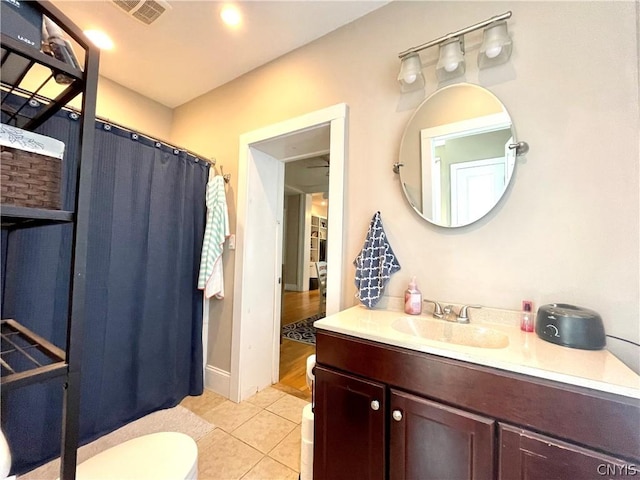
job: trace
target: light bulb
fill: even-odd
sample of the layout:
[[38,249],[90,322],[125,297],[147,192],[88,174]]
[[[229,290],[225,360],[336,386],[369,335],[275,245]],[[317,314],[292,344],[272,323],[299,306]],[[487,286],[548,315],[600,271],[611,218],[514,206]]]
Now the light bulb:
[[416,53],[412,53],[407,56],[402,58],[400,71],[397,78],[398,82],[400,83],[401,91],[407,92],[416,90],[424,86],[424,78],[422,72],[422,67],[419,55]]
[[444,66],[445,71],[450,72],[451,72],[455,71],[459,64],[459,62],[457,61],[452,61],[445,63]]
[[417,78],[417,74],[414,73],[404,74],[404,79],[405,83],[409,84],[413,84],[416,80]]
[[502,51],[502,46],[500,45],[495,45],[497,46],[490,47],[485,50],[485,55],[489,58],[494,58],[498,56]]

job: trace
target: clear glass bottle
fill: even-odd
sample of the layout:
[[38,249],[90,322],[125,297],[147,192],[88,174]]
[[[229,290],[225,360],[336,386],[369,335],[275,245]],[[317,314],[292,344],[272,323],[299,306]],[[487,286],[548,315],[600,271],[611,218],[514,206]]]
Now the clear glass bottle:
[[520,327],[522,331],[529,332],[534,332],[534,321],[532,309],[533,307],[532,302],[528,301],[523,301],[522,306],[521,322]]

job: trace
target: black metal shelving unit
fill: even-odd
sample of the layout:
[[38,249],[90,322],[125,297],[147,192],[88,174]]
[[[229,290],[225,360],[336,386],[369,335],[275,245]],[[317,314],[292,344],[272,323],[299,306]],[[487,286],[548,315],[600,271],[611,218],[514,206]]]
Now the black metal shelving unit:
[[[0,363],[2,370],[1,385],[3,394],[14,389],[64,376],[64,396],[62,416],[61,459],[60,479],[75,480],[79,426],[80,372],[82,353],[82,337],[84,317],[86,265],[90,190],[93,158],[93,142],[98,75],[99,51],[86,38],[78,28],[49,1],[27,2],[55,22],[84,52],[75,52],[83,57],[83,69],[77,69],[11,37],[1,33],[1,78],[2,110],[7,124],[30,131],[42,125],[78,95],[82,95],[80,142],[76,173],[78,177],[73,211],[51,210],[5,205],[0,206],[2,228],[11,230],[66,222],[74,224],[70,278],[70,299],[67,323],[66,349],[62,350],[44,338],[20,324],[20,319],[3,319],[1,323],[2,353]],[[59,88],[56,97],[49,100],[40,93],[55,83],[54,75],[62,73],[72,82]],[[21,85],[26,77],[35,73],[47,72],[37,88],[27,92]],[[27,108],[35,98],[43,105],[34,116],[29,115],[33,108]],[[9,96],[21,98],[19,105],[7,102]]]

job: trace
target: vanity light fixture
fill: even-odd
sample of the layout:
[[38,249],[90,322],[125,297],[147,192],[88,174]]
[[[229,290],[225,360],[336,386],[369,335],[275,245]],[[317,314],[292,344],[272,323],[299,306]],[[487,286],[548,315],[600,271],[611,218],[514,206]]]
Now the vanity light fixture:
[[416,90],[424,86],[424,78],[420,61],[419,52],[426,49],[438,45],[440,50],[436,71],[439,81],[447,80],[465,74],[464,47],[464,35],[479,29],[487,27],[484,33],[484,40],[479,54],[478,63],[481,68],[493,66],[507,61],[511,53],[511,40],[508,34],[506,22],[512,15],[511,10],[502,14],[457,31],[453,32],[431,41],[411,48],[402,52],[398,55],[401,61],[401,68],[398,78],[402,92]]
[[512,49],[512,41],[509,35],[506,21],[500,21],[492,24],[485,28],[483,36],[483,40],[478,57],[478,64],[479,68],[486,68],[505,63],[510,57]]
[[401,91],[406,92],[417,90],[423,88],[425,85],[425,80],[422,71],[422,64],[418,53],[412,53],[402,59],[400,71],[398,77],[398,81],[401,87]]
[[443,81],[458,77],[465,73],[464,46],[464,36],[453,38],[442,43],[439,48],[439,59],[436,68],[436,74],[439,81]]

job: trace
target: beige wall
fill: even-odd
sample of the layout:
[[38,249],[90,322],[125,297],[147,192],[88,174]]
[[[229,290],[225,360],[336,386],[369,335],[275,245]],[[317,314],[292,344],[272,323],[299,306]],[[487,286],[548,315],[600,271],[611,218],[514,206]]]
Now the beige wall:
[[[99,118],[111,121],[121,126],[130,128],[159,140],[170,141],[171,127],[173,117],[173,110],[148,98],[136,93],[125,87],[104,77],[99,77],[96,111]],[[177,145],[185,148],[185,145]]]
[[[344,305],[355,304],[352,259],[358,254],[373,213],[380,209],[388,237],[403,268],[389,282],[386,294],[399,297],[414,274],[425,297],[447,302],[465,302],[518,310],[522,299],[532,299],[537,306],[552,302],[569,302],[601,312],[609,334],[640,341],[639,220],[639,137],[637,9],[633,2],[393,2],[368,16],[174,110],[171,140],[217,159],[232,176],[228,192],[231,228],[234,232],[239,134],[344,101],[350,107],[345,220]],[[468,227],[447,231],[424,222],[407,204],[391,164],[397,159],[401,136],[417,100],[400,94],[396,79],[399,63],[396,53],[505,11],[514,11],[509,24],[514,44],[512,59],[507,65],[479,73],[475,63],[481,32],[466,36],[468,63],[465,81],[486,86],[506,104],[520,137],[531,145],[530,154],[518,161],[513,183],[500,205],[489,216]],[[225,371],[230,368],[234,252],[224,252],[226,299],[212,302],[209,363]],[[423,52],[428,95],[436,89],[434,66],[437,48]]]
[[[101,119],[108,120],[123,127],[126,127],[160,140],[169,141],[173,116],[173,110],[125,87],[105,77],[99,76],[97,92],[96,115]],[[50,81],[40,93],[49,98],[55,98],[67,87]],[[22,86],[28,90],[33,91],[37,90],[42,81],[41,76],[35,75],[26,78]],[[82,97],[78,96],[67,105],[80,110]]]

